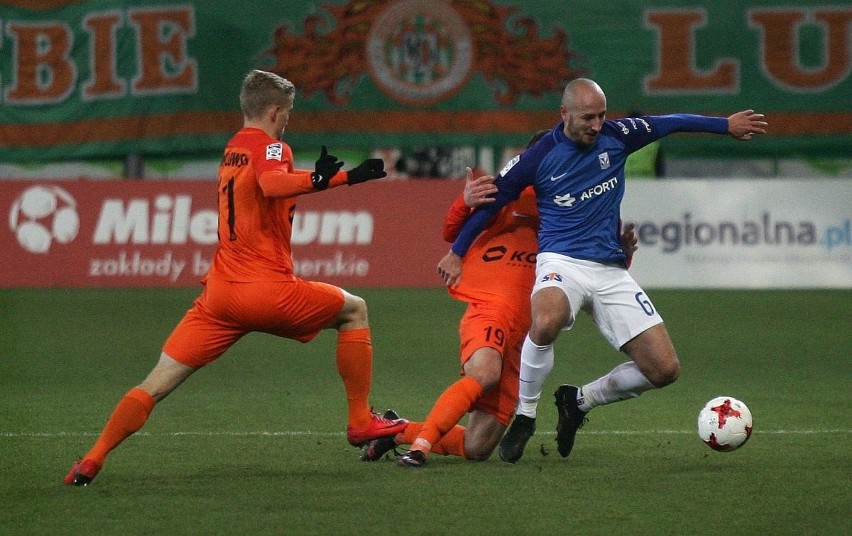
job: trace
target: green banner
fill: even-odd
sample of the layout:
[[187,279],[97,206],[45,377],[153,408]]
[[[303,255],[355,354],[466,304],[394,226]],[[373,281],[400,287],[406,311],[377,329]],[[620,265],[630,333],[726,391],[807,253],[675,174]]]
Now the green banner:
[[557,123],[562,88],[578,75],[595,79],[607,93],[609,114],[688,112],[724,116],[749,107],[767,115],[771,134],[746,145],[711,136],[674,136],[665,140],[667,155],[794,157],[848,157],[852,150],[852,5],[812,1],[678,1],[542,2],[531,0],[331,0],[324,2],[204,2],[77,0],[0,0],[0,161],[51,160],[119,157],[131,152],[150,156],[215,155],[241,123],[237,96],[242,77],[253,68],[272,70],[296,83],[298,94],[287,137],[293,146],[305,148],[326,144],[355,149],[384,147],[522,145],[532,132]]

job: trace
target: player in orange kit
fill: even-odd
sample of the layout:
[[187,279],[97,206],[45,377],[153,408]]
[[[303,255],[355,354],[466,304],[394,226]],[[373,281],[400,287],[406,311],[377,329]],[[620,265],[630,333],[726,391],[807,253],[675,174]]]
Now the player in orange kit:
[[129,391],[117,405],[93,447],[71,469],[64,480],[68,485],[87,486],[98,473],[110,452],[144,425],[155,405],[197,370],[213,362],[242,337],[251,332],[263,332],[303,342],[311,341],[322,329],[338,330],[336,357],[338,370],[344,384],[348,405],[347,440],[355,446],[402,431],[408,422],[403,419],[385,419],[373,413],[368,401],[372,379],[372,347],[365,300],[332,285],[299,279],[293,272],[290,238],[296,196],[346,184],[351,185],[387,176],[381,159],[369,159],[347,172],[339,169],[344,165],[323,148],[314,171],[294,169],[291,147],[280,141],[294,103],[295,88],[291,82],[275,74],[255,69],[245,77],[239,96],[244,119],[243,128],[227,143],[218,173],[219,242],[211,268],[202,281],[205,288],[166,341],[157,364],[141,384]]
[[[493,451],[512,417],[517,403],[520,347],[529,325],[530,311],[528,298],[533,285],[538,221],[534,192],[527,192],[518,200],[505,207],[476,241],[474,254],[466,256],[465,276],[459,285],[448,289],[451,297],[469,303],[460,325],[462,376],[441,394],[424,422],[411,422],[403,433],[369,442],[361,457],[366,461],[376,460],[400,444],[411,444],[411,450],[396,461],[399,465],[422,466],[429,453],[460,456],[473,460],[486,460]],[[446,217],[443,231],[444,239],[451,243],[472,209],[467,203],[476,204],[469,195],[457,197]],[[467,188],[490,185],[491,176],[473,179],[469,169]],[[470,415],[466,428],[456,424],[469,411]]]
[[[528,188],[517,199],[501,209],[476,240],[463,261],[464,276],[458,285],[447,287],[451,296],[469,304],[459,325],[462,377],[447,388],[438,398],[424,422],[410,422],[403,433],[369,442],[362,452],[362,461],[376,461],[399,445],[412,445],[408,452],[397,458],[397,464],[406,467],[423,467],[430,452],[442,455],[454,455],[475,461],[487,460],[495,449],[515,412],[518,399],[520,350],[530,324],[530,296],[534,282],[539,221],[534,190]],[[474,179],[469,169],[464,193],[456,199],[445,218],[443,237],[448,242],[454,241],[461,227],[475,206],[493,201],[488,197],[497,191],[489,175]],[[627,227],[622,236],[625,249],[632,255],[637,246],[632,227]],[[550,130],[541,130],[527,144],[531,146]],[[466,427],[457,424],[466,413],[470,413]],[[396,416],[390,409],[385,417]]]

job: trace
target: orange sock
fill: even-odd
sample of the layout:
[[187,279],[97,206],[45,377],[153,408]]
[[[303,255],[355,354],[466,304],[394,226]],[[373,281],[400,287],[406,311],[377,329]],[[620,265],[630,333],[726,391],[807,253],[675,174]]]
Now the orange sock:
[[408,445],[412,444],[419,434],[423,427],[424,423],[422,422],[409,422],[404,431],[399,433],[394,437],[395,441],[398,445]]
[[437,444],[433,445],[432,452],[441,455],[453,455],[465,458],[466,454],[464,446],[464,440],[465,428],[460,425],[455,425],[452,429],[441,437]]
[[445,434],[449,432],[470,409],[474,403],[483,394],[483,389],[480,383],[472,378],[464,376],[446,389],[437,400],[425,421],[422,430],[412,444],[412,447],[428,453],[441,438]]
[[[457,424],[448,432],[431,448],[431,452],[441,455],[452,455],[465,457],[464,440],[465,427]],[[422,430],[425,423],[421,422],[410,422],[405,430],[394,437],[395,442],[399,445],[412,445]]]
[[372,359],[373,353],[370,327],[339,332],[338,336],[336,357],[338,371],[343,381],[348,403],[348,425],[356,429],[363,429],[370,425],[371,419],[369,400],[372,378]]
[[99,437],[91,449],[83,458],[93,460],[100,465],[103,465],[107,455],[125,439],[140,429],[147,420],[156,403],[149,393],[139,388],[133,388],[119,401]]

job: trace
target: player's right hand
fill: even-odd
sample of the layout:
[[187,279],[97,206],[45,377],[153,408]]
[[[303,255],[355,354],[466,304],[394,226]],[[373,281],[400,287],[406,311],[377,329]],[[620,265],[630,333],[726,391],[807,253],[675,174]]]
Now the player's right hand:
[[468,207],[475,207],[495,201],[494,194],[498,191],[497,187],[493,184],[494,176],[490,175],[484,175],[474,178],[472,168],[466,167],[466,181],[463,195],[465,203]]
[[344,162],[338,160],[336,156],[328,154],[327,148],[323,145],[321,150],[321,154],[315,165],[315,170],[311,175],[311,180],[314,187],[318,190],[325,190],[328,186],[332,177],[337,173],[344,164]]

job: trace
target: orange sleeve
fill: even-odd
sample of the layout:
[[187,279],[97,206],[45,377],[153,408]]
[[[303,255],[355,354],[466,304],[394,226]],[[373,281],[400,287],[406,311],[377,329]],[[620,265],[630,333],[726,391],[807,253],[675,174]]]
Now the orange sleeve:
[[[284,142],[275,142],[257,148],[254,160],[257,174],[257,182],[266,198],[292,198],[303,194],[318,192],[311,182],[312,170],[295,169],[293,165],[294,161],[291,148]],[[336,187],[348,183],[348,171],[338,171],[330,180],[329,187]],[[277,150],[270,152],[270,147]]]
[[[311,182],[311,171],[299,170],[290,171],[280,168],[276,168],[262,172],[257,180],[265,197],[281,197],[285,198],[294,197],[304,194],[318,192]],[[329,184],[329,188],[340,186],[348,183],[348,172],[339,170],[332,178]]]
[[445,218],[443,229],[443,239],[450,243],[454,242],[462,226],[471,213],[472,209],[466,205],[464,200],[463,195],[459,195],[451,206]]

